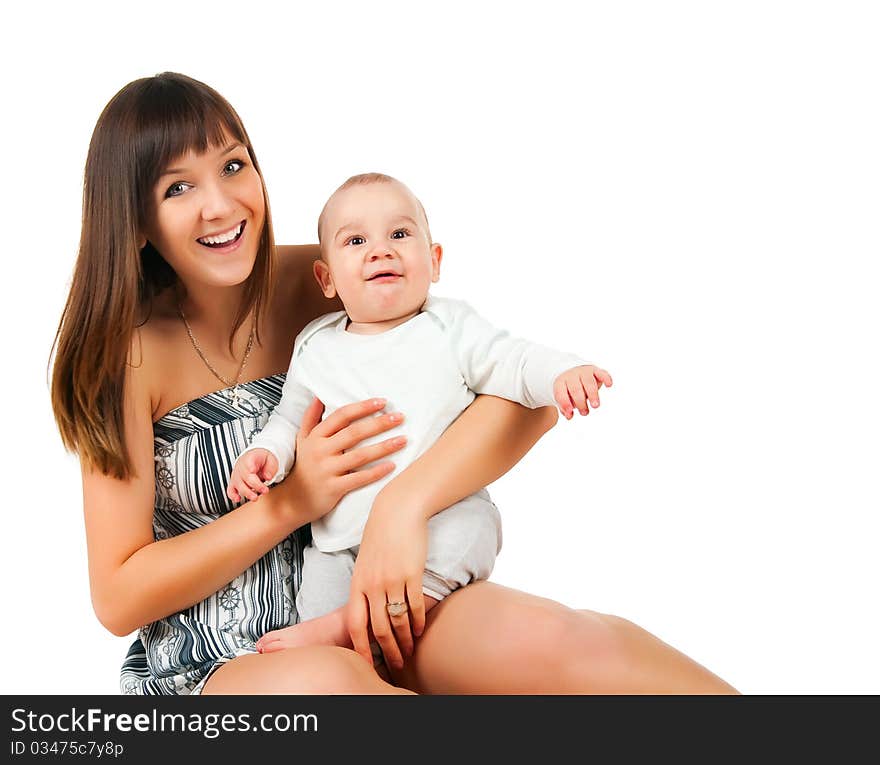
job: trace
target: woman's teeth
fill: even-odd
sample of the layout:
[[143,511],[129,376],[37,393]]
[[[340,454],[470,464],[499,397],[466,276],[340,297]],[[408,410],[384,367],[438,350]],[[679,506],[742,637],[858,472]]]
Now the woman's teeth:
[[236,239],[240,235],[243,228],[243,222],[225,234],[221,234],[216,236],[204,237],[197,239],[198,243],[208,246],[221,246],[229,243]]

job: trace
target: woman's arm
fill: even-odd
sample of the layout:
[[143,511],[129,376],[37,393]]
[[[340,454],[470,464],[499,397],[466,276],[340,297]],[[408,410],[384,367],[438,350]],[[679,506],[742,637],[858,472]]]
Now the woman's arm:
[[[479,396],[428,450],[384,487],[375,500],[364,531],[354,570],[346,619],[354,647],[367,661],[371,661],[367,627],[369,623],[390,667],[402,667],[404,656],[412,655],[413,635],[420,636],[425,624],[425,611],[421,585],[427,550],[427,519],[440,511],[489,484],[508,471],[559,418],[554,408],[528,409],[510,401],[490,396]],[[409,619],[401,620],[392,631],[385,607],[386,602],[407,600],[410,606]]]
[[143,492],[94,471],[83,471],[84,506],[93,607],[101,623],[114,634],[124,636],[143,625],[189,607],[218,590],[309,519],[297,503],[283,501],[278,492],[247,504],[203,527],[169,539],[154,542],[151,528],[152,506],[143,502]]
[[377,498],[372,509],[404,505],[428,518],[498,479],[517,463],[558,420],[557,410],[552,407],[529,409],[507,400],[482,394],[469,406],[428,450],[384,487]]
[[192,605],[221,588],[309,518],[308,508],[280,488],[258,502],[249,503],[203,527],[166,540],[155,541],[153,534],[154,470],[150,397],[140,369],[134,369],[128,376],[125,397],[126,439],[134,465],[134,477],[122,481],[83,467],[83,496],[92,601],[98,618],[113,634],[124,635],[143,625]]
[[397,426],[387,417],[367,417],[379,409],[371,402],[352,404],[320,423],[322,408],[316,401],[307,412],[297,439],[298,466],[285,481],[257,501],[248,503],[202,527],[169,539],[154,541],[152,525],[154,488],[151,399],[138,369],[128,375],[125,407],[126,437],[135,470],[134,478],[122,481],[88,469],[83,470],[84,509],[93,607],[101,623],[116,635],[125,635],[145,624],[192,606],[223,587],[298,527],[326,513],[346,492],[386,475],[394,465],[384,461],[365,471],[350,472],[353,464],[379,460],[401,447],[389,441],[343,453],[363,439]]

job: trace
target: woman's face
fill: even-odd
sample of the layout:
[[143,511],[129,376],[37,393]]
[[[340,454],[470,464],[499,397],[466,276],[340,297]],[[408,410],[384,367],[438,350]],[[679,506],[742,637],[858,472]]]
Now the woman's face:
[[250,274],[255,261],[265,218],[265,206],[262,180],[251,160],[246,147],[232,139],[199,154],[191,151],[169,164],[154,187],[146,229],[142,234],[157,250],[185,283],[221,287],[241,284]]

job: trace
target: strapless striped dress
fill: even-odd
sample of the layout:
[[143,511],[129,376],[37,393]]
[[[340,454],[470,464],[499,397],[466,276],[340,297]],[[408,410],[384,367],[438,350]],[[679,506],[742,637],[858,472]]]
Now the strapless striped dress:
[[[308,526],[291,535],[219,591],[186,610],[142,627],[128,652],[122,668],[120,686],[123,694],[199,694],[211,673],[229,659],[255,651],[255,641],[266,632],[296,623],[295,596],[301,582],[302,552],[309,540]],[[263,426],[280,399],[285,375],[279,374],[206,395],[178,407],[154,423],[154,443],[156,494],[153,527],[157,541],[201,527],[234,509],[224,492],[235,458]]]

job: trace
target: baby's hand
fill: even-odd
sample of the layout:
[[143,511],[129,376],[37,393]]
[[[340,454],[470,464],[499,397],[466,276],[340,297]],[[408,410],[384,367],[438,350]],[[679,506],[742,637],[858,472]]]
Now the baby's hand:
[[586,365],[573,368],[564,372],[557,377],[554,383],[554,396],[561,412],[569,421],[573,416],[575,408],[584,416],[589,415],[589,407],[597,408],[600,404],[598,390],[603,384],[612,387],[612,378],[607,371],[592,365]]
[[259,495],[266,493],[270,488],[264,483],[269,480],[276,474],[278,467],[278,461],[272,453],[264,449],[255,449],[244,454],[236,461],[227,489],[227,495],[234,503],[241,503],[243,499],[256,500]]

